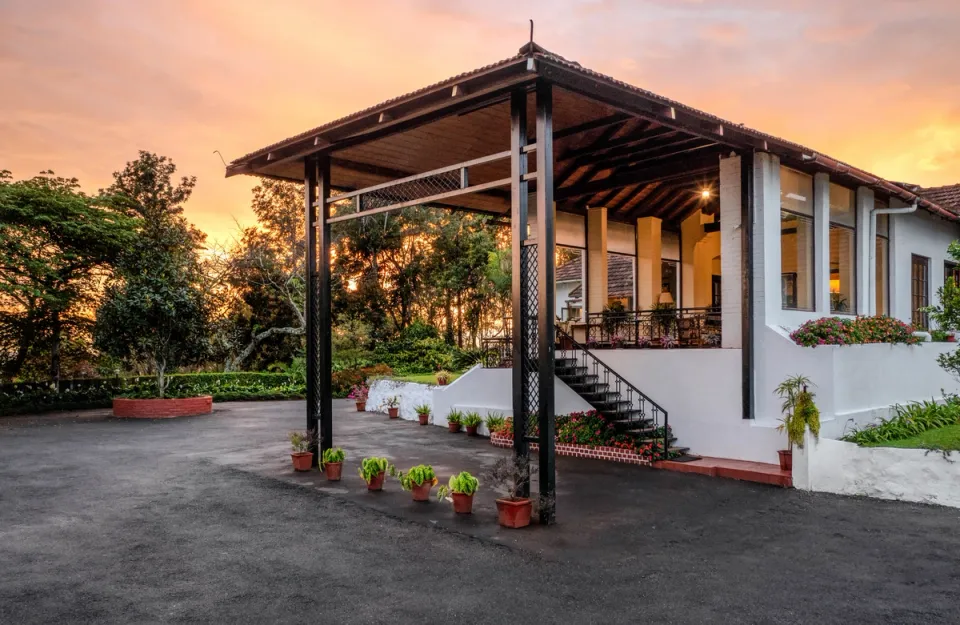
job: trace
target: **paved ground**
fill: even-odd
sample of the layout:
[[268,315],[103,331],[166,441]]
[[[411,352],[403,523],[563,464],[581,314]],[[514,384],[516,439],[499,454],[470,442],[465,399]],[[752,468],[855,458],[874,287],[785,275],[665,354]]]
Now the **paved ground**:
[[439,503],[413,504],[394,482],[380,495],[367,494],[354,470],[363,454],[383,452],[402,466],[431,461],[443,478],[456,469],[481,470],[502,453],[484,441],[354,412],[341,402],[334,435],[350,456],[344,482],[331,488],[318,474],[291,475],[284,433],[301,425],[302,401],[219,405],[215,415],[169,421],[117,421],[96,413],[0,419],[0,623],[82,622],[99,623],[189,622],[496,623],[512,619],[529,622],[798,623],[957,623],[960,617],[960,510],[808,494],[764,486],[566,458],[558,459],[558,527],[503,531],[495,525],[491,493],[483,491],[473,519],[459,519]]

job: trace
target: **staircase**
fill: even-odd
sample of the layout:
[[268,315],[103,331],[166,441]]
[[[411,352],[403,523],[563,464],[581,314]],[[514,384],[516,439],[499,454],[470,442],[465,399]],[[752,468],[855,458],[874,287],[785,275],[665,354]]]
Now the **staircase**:
[[568,333],[557,326],[556,331],[556,352],[555,375],[563,381],[609,422],[614,424],[618,431],[634,438],[638,443],[653,445],[655,450],[662,446],[661,459],[677,458],[687,454],[688,448],[673,446],[676,439],[670,430],[667,412],[660,406],[598,358],[583,345],[574,340]]

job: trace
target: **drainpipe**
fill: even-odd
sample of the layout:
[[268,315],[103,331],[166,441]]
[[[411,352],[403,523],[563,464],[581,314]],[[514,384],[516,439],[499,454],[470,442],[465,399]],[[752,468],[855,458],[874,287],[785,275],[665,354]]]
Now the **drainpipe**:
[[[914,200],[912,206],[897,208],[873,208],[870,213],[869,228],[869,241],[870,241],[868,274],[869,278],[869,307],[873,314],[877,314],[876,307],[876,290],[877,286],[876,257],[877,215],[907,214],[914,213],[918,207],[918,201]],[[892,312],[892,302],[888,302],[888,314]]]

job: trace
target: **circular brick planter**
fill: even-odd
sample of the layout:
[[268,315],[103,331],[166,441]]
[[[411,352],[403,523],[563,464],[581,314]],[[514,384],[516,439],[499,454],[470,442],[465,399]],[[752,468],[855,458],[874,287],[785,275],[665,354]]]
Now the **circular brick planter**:
[[208,414],[212,413],[212,396],[202,396],[201,397],[166,399],[137,399],[117,398],[113,399],[113,413],[114,417],[133,418],[168,418]]

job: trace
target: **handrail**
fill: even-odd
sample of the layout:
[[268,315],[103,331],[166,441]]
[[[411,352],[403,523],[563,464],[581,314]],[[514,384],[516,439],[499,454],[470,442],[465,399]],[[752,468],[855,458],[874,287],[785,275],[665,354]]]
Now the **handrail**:
[[[602,367],[606,376],[612,375],[617,383],[617,390],[619,394],[621,385],[627,388],[627,401],[633,406],[631,393],[635,393],[642,406],[643,402],[649,402],[655,427],[660,427],[656,415],[663,414],[663,423],[662,436],[663,444],[662,459],[669,459],[670,434],[668,413],[664,408],[613,369],[594,354],[584,345],[575,340],[572,336],[560,327],[555,325],[557,340],[557,350],[564,354],[568,350],[562,346],[566,344],[572,345],[574,350],[580,351],[584,356],[583,364],[586,365],[586,357],[592,359],[595,371]],[[641,406],[640,411],[645,412]]]
[[590,345],[622,347],[629,346],[643,347],[655,345],[658,340],[664,347],[720,347],[722,340],[721,309],[717,307],[697,307],[693,308],[663,308],[639,311],[625,310],[607,310],[586,315],[586,339]]

